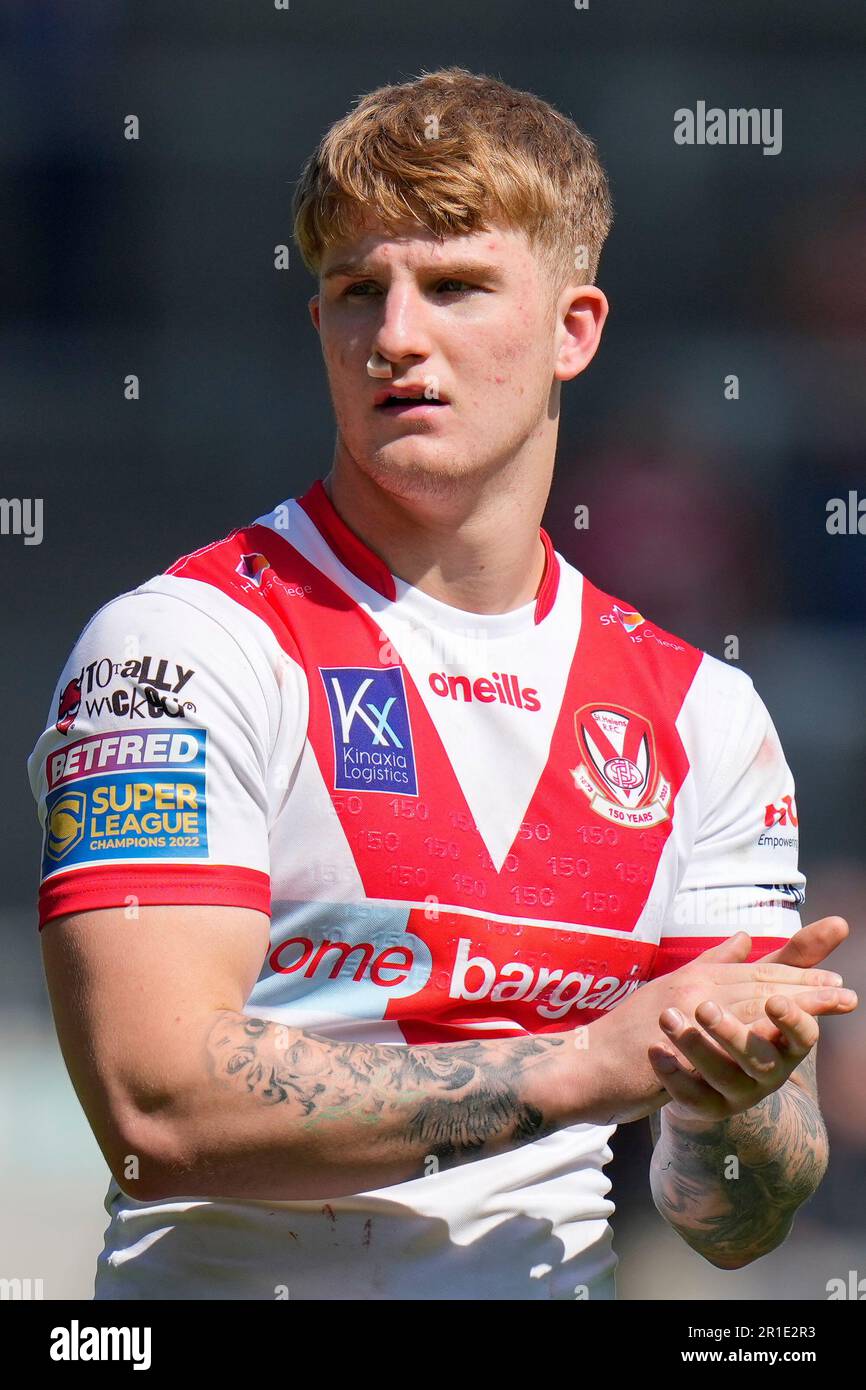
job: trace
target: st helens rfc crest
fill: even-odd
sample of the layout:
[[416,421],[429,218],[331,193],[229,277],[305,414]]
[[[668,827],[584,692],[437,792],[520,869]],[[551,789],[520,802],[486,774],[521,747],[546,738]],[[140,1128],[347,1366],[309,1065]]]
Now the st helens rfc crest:
[[576,786],[588,797],[591,809],[613,823],[641,828],[658,824],[669,817],[670,784],[662,775],[657,759],[654,734],[651,722],[633,711],[616,705],[602,706],[589,704],[574,712],[575,730],[581,761],[571,770]]

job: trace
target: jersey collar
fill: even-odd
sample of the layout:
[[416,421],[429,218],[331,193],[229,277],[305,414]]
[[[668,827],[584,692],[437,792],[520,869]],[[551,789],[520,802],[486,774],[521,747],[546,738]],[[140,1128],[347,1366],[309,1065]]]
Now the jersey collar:
[[[383,560],[350,529],[336,511],[324,487],[321,479],[317,479],[298,502],[336,556],[357,578],[392,602],[396,600],[397,594],[394,577]],[[552,609],[556,597],[560,574],[559,565],[551,539],[543,527],[539,527],[539,534],[545,550],[545,567],[536,596],[534,619],[535,624],[540,623]]]

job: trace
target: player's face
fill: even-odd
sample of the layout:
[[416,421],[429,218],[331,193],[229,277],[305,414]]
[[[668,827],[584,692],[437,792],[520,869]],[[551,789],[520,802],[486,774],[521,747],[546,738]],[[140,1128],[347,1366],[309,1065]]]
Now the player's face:
[[[327,252],[321,268],[320,293],[310,301],[310,311],[320,336],[338,428],[338,443],[367,474],[400,492],[420,487],[433,492],[462,477],[492,473],[541,435],[556,428],[558,380],[576,374],[594,352],[594,345],[578,366],[567,355],[574,348],[568,333],[556,329],[557,309],[546,273],[523,232],[505,228],[440,240],[414,222],[396,236],[377,226]],[[401,404],[381,398],[401,387],[411,387],[426,400]],[[367,364],[373,354],[391,365],[391,378],[370,375]]]

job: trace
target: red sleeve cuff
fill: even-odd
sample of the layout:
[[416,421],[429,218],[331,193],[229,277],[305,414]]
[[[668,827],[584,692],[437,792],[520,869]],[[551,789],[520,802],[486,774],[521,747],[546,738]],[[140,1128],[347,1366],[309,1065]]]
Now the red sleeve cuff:
[[130,897],[135,897],[140,905],[202,905],[213,904],[249,908],[270,914],[270,879],[267,873],[239,866],[186,864],[182,866],[152,865],[99,866],[54,875],[41,884],[39,892],[39,930],[51,919],[67,914],[109,907],[125,907]]
[[744,928],[734,928],[720,936],[681,937],[662,941],[655,957],[649,979],[655,979],[683,966],[707,950],[720,944],[741,930],[746,931],[752,938],[752,948],[744,963],[751,963],[787,944],[789,937],[758,936]]

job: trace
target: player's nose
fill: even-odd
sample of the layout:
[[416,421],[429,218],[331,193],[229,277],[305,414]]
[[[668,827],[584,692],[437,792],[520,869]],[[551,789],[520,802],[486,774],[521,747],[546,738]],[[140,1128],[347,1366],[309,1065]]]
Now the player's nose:
[[391,285],[383,298],[381,317],[372,347],[388,360],[395,362],[408,357],[422,358],[428,355],[431,347],[428,312],[423,296],[409,285]]

